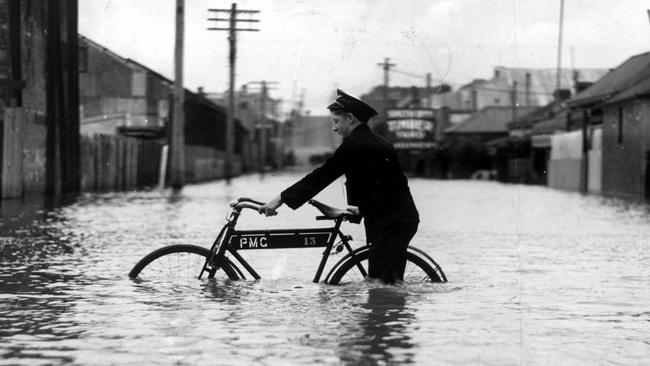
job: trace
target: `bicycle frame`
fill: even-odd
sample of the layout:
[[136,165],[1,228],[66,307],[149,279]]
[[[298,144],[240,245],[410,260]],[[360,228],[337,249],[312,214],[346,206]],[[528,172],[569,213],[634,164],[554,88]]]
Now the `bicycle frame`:
[[[245,259],[237,251],[245,250],[283,249],[290,248],[325,248],[320,262],[313,280],[315,284],[319,282],[328,259],[332,252],[336,239],[340,239],[342,245],[354,256],[353,250],[350,244],[351,237],[342,233],[340,229],[343,218],[333,219],[335,226],[322,228],[279,229],[267,230],[236,230],[236,224],[242,210],[234,207],[226,223],[212,245],[210,257],[206,261],[199,276],[201,278],[204,272],[213,273],[218,269],[227,251],[237,260],[254,279],[261,279],[259,275]],[[364,277],[368,274],[365,270],[360,264],[358,267]],[[234,267],[240,277],[245,278],[244,274],[235,265]]]

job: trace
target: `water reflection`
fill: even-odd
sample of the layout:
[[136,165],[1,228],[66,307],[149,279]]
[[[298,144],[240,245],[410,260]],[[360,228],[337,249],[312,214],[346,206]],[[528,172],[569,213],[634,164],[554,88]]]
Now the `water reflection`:
[[80,338],[84,331],[78,322],[74,320],[75,303],[82,297],[69,294],[71,289],[79,284],[79,275],[72,271],[45,263],[36,263],[15,269],[10,273],[3,271],[0,275],[0,293],[2,297],[2,305],[0,309],[0,339],[8,341],[11,346],[2,350],[3,358],[8,361],[22,359],[44,359],[53,362],[69,363],[74,359],[65,353],[70,348],[57,346],[62,342]]
[[340,350],[340,359],[342,363],[359,365],[390,364],[409,364],[414,362],[413,342],[409,334],[414,318],[413,310],[406,306],[408,292],[398,287],[387,286],[385,287],[368,288],[367,302],[360,307],[364,310],[358,321],[358,326],[352,325],[350,334],[357,334],[353,338],[348,337],[339,344]]
[[0,309],[0,338],[9,342],[10,346],[2,350],[2,357],[10,362],[17,360],[46,360],[50,362],[67,363],[74,361],[67,351],[72,351],[69,347],[56,346],[62,342],[80,338],[84,331],[73,318],[75,303],[81,296],[70,295],[70,289],[79,283],[81,274],[73,262],[77,261],[74,255],[79,243],[74,234],[66,228],[66,218],[61,208],[76,201],[78,197],[72,196],[57,197],[33,198],[1,201],[0,210],[1,219],[0,232],[0,294],[3,300]]
[[[431,254],[451,277],[451,284],[410,289],[360,284],[331,286],[309,282],[320,258],[319,251],[265,251],[246,256],[265,279],[260,281],[194,281],[178,284],[130,281],[125,275],[143,255],[163,245],[182,243],[209,246],[228,214],[228,203],[233,197],[248,196],[264,200],[301,177],[297,175],[267,176],[263,183],[258,176],[239,177],[229,186],[222,182],[188,186],[178,195],[169,190],[85,195],[62,207],[58,201],[18,200],[0,202],[0,356],[6,364],[301,364],[556,364],[587,365],[607,363],[642,364],[650,357],[647,334],[650,321],[647,265],[650,255],[647,207],[535,187],[506,186],[494,183],[412,180],[412,193],[420,203],[422,224],[413,244]],[[242,227],[269,228],[313,225],[314,212],[309,207],[268,219],[252,213],[243,218]],[[317,199],[336,205],[342,194],[338,185]],[[362,243],[356,226],[348,226],[351,234]]]

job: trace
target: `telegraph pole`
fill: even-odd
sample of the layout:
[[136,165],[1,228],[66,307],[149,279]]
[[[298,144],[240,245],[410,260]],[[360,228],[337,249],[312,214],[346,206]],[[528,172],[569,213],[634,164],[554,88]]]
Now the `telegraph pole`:
[[384,77],[383,100],[383,105],[384,109],[383,113],[385,118],[387,119],[387,111],[389,108],[389,94],[388,90],[389,86],[389,74],[390,68],[396,66],[395,64],[389,62],[389,58],[385,58],[383,63],[376,64],[381,67],[384,71]]
[[259,119],[256,128],[259,132],[259,143],[258,164],[260,171],[263,169],[267,162],[268,158],[267,159],[268,148],[267,144],[268,140],[268,130],[270,126],[268,125],[266,117],[268,94],[269,90],[279,82],[274,81],[268,81],[264,80],[262,81],[256,81],[247,83],[247,85],[254,84],[260,85],[261,89],[259,93],[260,96],[259,101]]
[[171,156],[170,183],[173,188],[180,188],[184,185],[185,181],[184,126],[184,97],[183,74],[183,52],[184,30],[184,0],[176,0],[176,29],[175,52],[175,73],[173,114],[170,143],[171,145]]
[[559,90],[561,87],[561,72],[562,50],[563,30],[564,8],[564,0],[560,0],[560,5],[559,26],[558,39],[557,67],[556,83],[556,87],[557,93],[556,98],[559,102]]
[[[242,22],[255,23],[260,21],[251,17],[259,13],[259,10],[238,10],[236,4],[232,3],[230,9],[208,9],[209,12],[215,12],[218,16],[226,13],[230,17],[226,18],[217,17],[215,18],[208,18],[209,21],[226,21],[230,24],[227,28],[221,27],[211,27],[207,30],[229,31],[229,64],[230,68],[229,93],[229,101],[226,132],[226,153],[225,176],[228,183],[232,175],[232,163],[234,148],[234,125],[235,103],[234,87],[235,81],[236,47],[236,39],[237,31],[259,31],[259,29],[247,28],[237,28],[238,22]],[[245,14],[251,18],[238,19],[237,14]]]
[[427,104],[426,108],[432,108],[432,77],[431,73],[427,73],[426,76],[426,96]]
[[517,119],[518,98],[518,92],[517,88],[519,83],[515,80],[513,83],[512,95],[511,99],[512,103],[512,120],[514,123]]

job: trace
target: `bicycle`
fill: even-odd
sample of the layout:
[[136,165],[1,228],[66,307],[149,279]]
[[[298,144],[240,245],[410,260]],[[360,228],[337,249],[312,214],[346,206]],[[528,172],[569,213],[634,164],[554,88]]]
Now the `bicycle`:
[[[329,256],[347,249],[347,253],[334,265],[324,279],[324,283],[333,284],[362,280],[367,276],[367,263],[370,247],[365,245],[353,250],[351,245],[352,237],[343,233],[340,229],[344,221],[358,224],[361,220],[361,216],[348,211],[335,208],[314,200],[308,202],[322,213],[315,220],[331,220],[335,224],[331,227],[313,228],[258,230],[237,230],[236,225],[239,217],[244,209],[258,210],[263,203],[249,198],[240,198],[230,204],[231,211],[227,218],[226,223],[220,231],[209,250],[200,246],[185,244],[169,245],[153,251],[140,260],[129,273],[129,277],[143,279],[176,277],[217,278],[227,278],[231,280],[247,279],[246,275],[231,258],[235,259],[251,277],[257,280],[261,278],[248,262],[240,255],[239,250],[297,248],[324,248],[313,282],[319,283]],[[424,282],[447,283],[447,279],[441,267],[426,252],[409,245],[407,253],[407,264],[404,277],[404,283]]]

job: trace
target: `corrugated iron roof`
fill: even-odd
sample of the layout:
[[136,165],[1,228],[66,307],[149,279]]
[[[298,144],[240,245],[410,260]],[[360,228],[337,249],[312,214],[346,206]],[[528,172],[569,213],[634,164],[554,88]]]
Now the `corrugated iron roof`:
[[618,94],[613,98],[608,100],[606,104],[612,104],[639,97],[642,97],[650,95],[650,75],[644,79],[638,81],[634,86],[630,88],[625,91]]
[[544,121],[537,123],[531,127],[531,135],[551,135],[558,131],[567,131],[567,114],[566,109],[558,114],[554,117]]
[[650,51],[631,57],[599,80],[594,84],[579,94],[569,102],[570,105],[579,106],[600,102],[610,98],[621,92],[626,92],[631,88],[641,81],[650,77]]
[[[513,120],[513,107],[490,106],[483,109],[475,113],[464,121],[452,126],[445,130],[445,133],[452,134],[479,133],[501,133],[508,132],[507,123]],[[534,107],[519,107],[517,110],[517,115],[523,115],[534,110]]]

